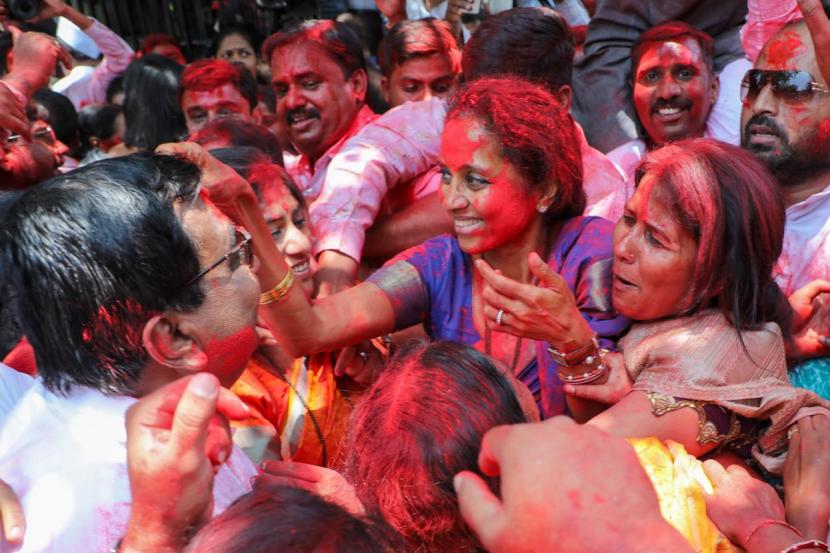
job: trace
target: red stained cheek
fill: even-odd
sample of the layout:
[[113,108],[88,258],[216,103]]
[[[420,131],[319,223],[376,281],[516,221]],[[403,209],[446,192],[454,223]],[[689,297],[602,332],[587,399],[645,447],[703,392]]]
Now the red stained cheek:
[[233,384],[249,361],[252,354],[259,342],[256,332],[252,326],[247,326],[234,334],[224,337],[213,337],[205,346],[205,352],[211,372],[218,377],[223,386],[228,387]]
[[766,54],[766,59],[769,64],[776,68],[786,68],[791,61],[805,52],[806,48],[801,39],[800,35],[794,31],[789,31],[771,41],[767,47]]

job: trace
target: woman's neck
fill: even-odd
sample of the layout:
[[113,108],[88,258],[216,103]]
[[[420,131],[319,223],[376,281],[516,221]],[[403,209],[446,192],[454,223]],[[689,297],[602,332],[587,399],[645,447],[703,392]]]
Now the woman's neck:
[[542,217],[537,217],[528,227],[525,232],[515,240],[492,250],[483,253],[481,257],[490,264],[493,269],[498,270],[505,276],[522,283],[530,283],[533,277],[528,267],[528,257],[531,252],[537,252],[544,260],[546,254],[545,249],[550,228],[542,222]]

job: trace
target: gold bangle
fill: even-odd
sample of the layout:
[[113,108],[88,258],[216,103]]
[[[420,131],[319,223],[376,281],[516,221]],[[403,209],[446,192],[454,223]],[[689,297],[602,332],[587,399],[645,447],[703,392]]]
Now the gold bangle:
[[279,301],[285,297],[290,290],[294,282],[294,274],[290,267],[282,280],[271,289],[261,294],[260,299],[260,305],[265,305]]

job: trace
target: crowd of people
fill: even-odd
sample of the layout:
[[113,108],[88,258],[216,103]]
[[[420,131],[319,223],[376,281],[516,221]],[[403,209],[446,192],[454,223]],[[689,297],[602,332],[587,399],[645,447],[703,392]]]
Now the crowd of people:
[[[136,49],[103,24],[61,0],[41,0],[36,13],[21,14],[21,3],[0,0],[0,23],[11,40],[0,64],[0,509],[0,551],[161,553],[302,552],[640,552],[743,551],[754,553],[830,552],[830,6],[819,0],[595,0],[407,0],[347,1],[337,18],[299,21],[261,38],[255,21],[219,20],[210,57],[188,60],[189,48],[166,34],[147,35]],[[51,21],[54,35],[28,29]]]

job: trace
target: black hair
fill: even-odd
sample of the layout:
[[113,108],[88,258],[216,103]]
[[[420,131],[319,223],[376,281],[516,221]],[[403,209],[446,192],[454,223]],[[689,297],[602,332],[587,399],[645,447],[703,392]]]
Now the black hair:
[[[258,148],[244,147],[220,148],[211,150],[210,153],[218,160],[232,168],[241,176],[250,183],[257,196],[258,200],[262,201],[262,194],[261,187],[263,183],[258,182],[257,175],[251,173],[254,167],[262,163],[269,164],[274,162]],[[308,211],[307,202],[298,187],[285,172],[281,170],[282,183],[303,210]],[[269,182],[264,184],[273,184]]]
[[116,119],[122,112],[121,106],[110,104],[95,104],[83,107],[78,113],[78,119],[80,138],[80,146],[79,157],[81,157],[94,148],[93,140],[105,140],[111,138],[116,132]]
[[300,42],[310,42],[321,47],[342,70],[344,78],[348,79],[355,71],[360,70],[366,71],[366,66],[362,46],[358,38],[350,27],[344,23],[328,20],[308,20],[282,31],[275,33],[268,38],[263,46],[263,56],[270,62],[272,53],[276,48]]
[[462,56],[463,77],[468,81],[485,76],[515,75],[536,82],[554,91],[561,86],[571,84],[575,49],[573,32],[565,20],[557,11],[546,8],[514,8],[486,18],[477,28],[464,49]]
[[114,104],[115,102],[113,101],[116,95],[120,93],[124,93],[124,79],[123,75],[114,78],[107,87],[106,91],[106,95],[107,103]]
[[72,102],[65,96],[53,91],[48,88],[41,88],[34,93],[32,97],[33,101],[42,105],[48,111],[48,123],[52,128],[57,138],[71,149],[78,147],[78,114]]
[[270,162],[283,166],[282,152],[276,138],[272,133],[260,125],[232,117],[213,119],[189,137],[191,141],[204,145],[221,141],[225,147],[250,147],[255,148],[265,154]]
[[252,26],[242,23],[235,23],[230,25],[222,26],[212,42],[211,51],[214,57],[218,55],[218,49],[224,39],[229,36],[234,35],[238,35],[244,38],[252,46],[254,55],[259,55],[263,40],[258,32]]
[[192,202],[201,176],[196,166],[174,157],[143,153],[120,158],[103,160],[53,178],[23,192],[7,212],[0,234],[0,281],[7,282],[14,291],[14,311],[23,332],[35,350],[39,374],[45,386],[56,393],[66,393],[74,386],[88,386],[107,394],[132,395],[148,357],[141,338],[145,323],[155,314],[169,310],[188,311],[198,308],[205,296],[198,285],[185,286],[199,272],[199,260],[193,243],[174,212],[174,201]]
[[402,551],[400,538],[383,521],[356,517],[343,508],[305,490],[265,481],[257,484],[251,492],[241,497],[220,515],[210,521],[199,531],[185,550],[189,553],[271,553],[276,552],[313,553],[326,550],[335,553],[376,553]]
[[124,139],[125,145],[151,151],[162,143],[178,141],[187,134],[185,118],[178,99],[179,84],[183,67],[166,57],[155,54],[148,54],[132,62],[125,73],[124,82],[125,91],[124,110],[126,129]]
[[714,40],[710,35],[682,21],[669,21],[650,28],[641,34],[631,46],[631,71],[630,80],[634,83],[638,66],[647,46],[667,42],[691,39],[697,42],[701,50],[705,64],[710,72],[714,72]]

